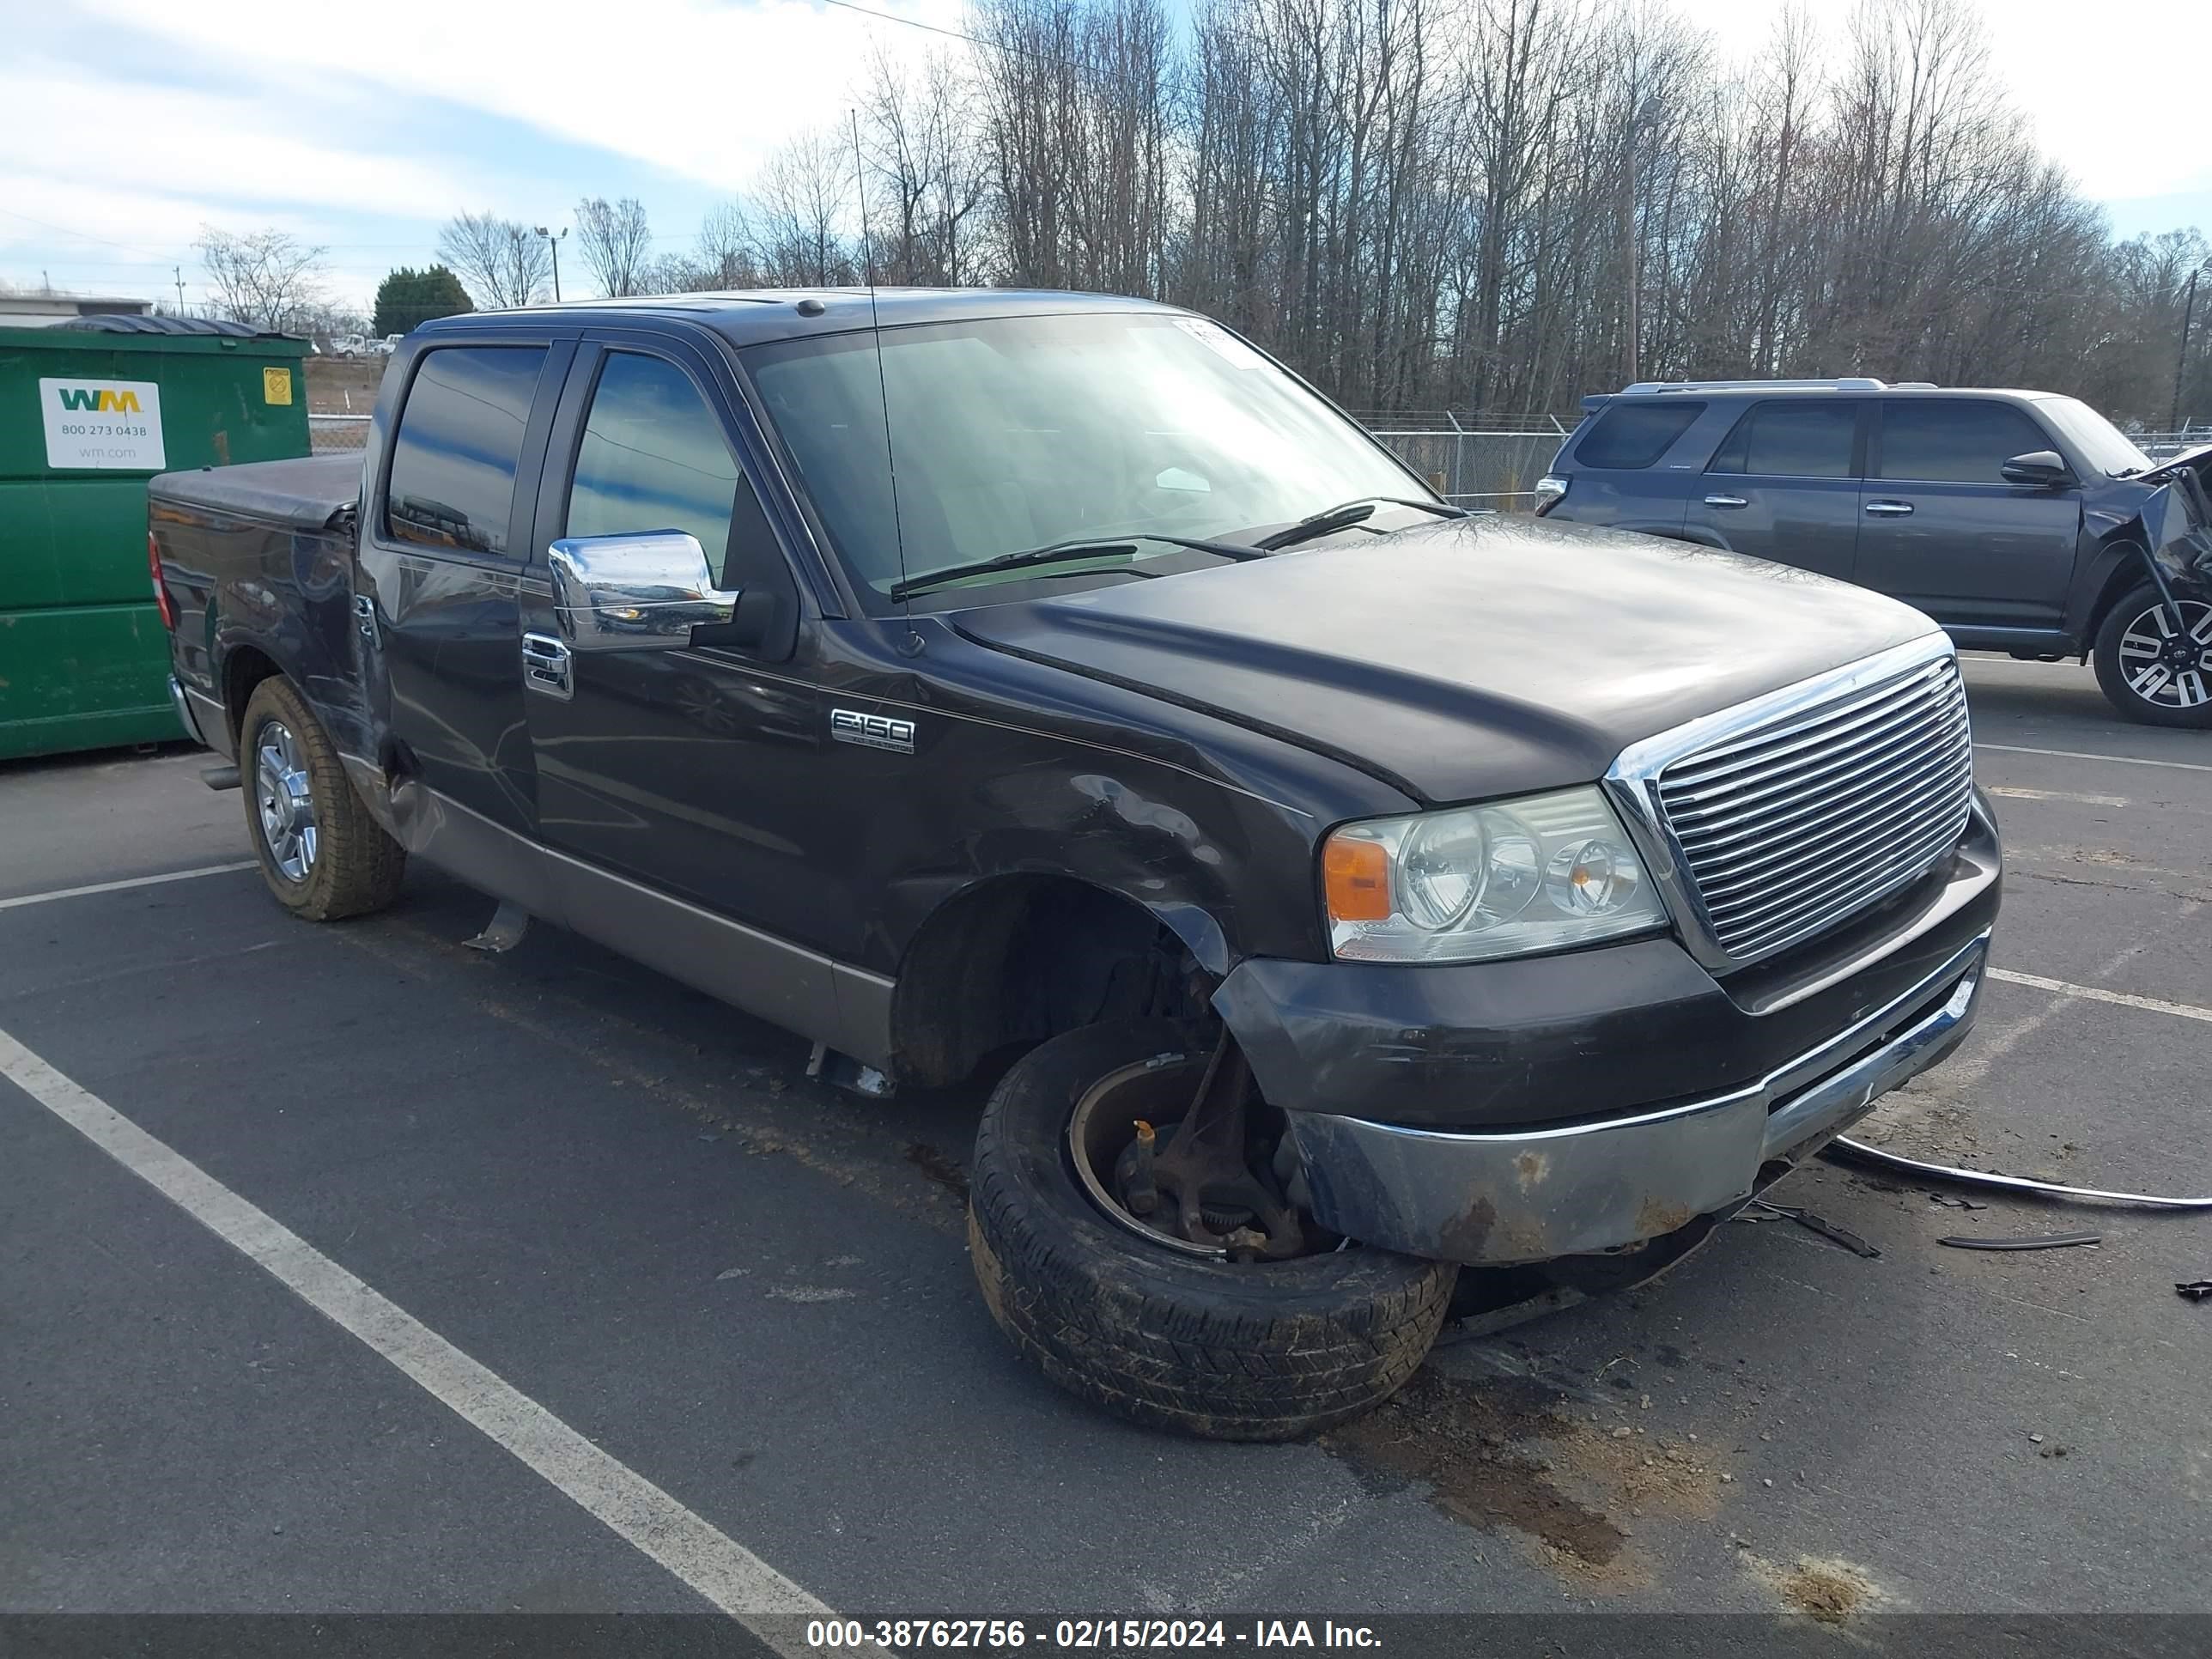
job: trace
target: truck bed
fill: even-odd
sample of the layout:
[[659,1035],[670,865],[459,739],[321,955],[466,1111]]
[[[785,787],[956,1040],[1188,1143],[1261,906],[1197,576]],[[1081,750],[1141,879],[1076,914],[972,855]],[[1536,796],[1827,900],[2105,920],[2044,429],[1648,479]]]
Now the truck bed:
[[153,500],[194,509],[194,518],[213,514],[297,529],[317,530],[336,527],[359,503],[362,464],[359,453],[338,453],[161,474],[149,480],[149,495]]

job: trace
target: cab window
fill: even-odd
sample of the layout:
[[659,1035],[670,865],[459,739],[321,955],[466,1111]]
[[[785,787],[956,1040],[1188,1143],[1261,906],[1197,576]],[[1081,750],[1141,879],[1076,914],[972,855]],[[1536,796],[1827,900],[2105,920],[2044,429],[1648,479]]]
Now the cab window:
[[385,531],[392,539],[426,547],[507,555],[519,460],[545,351],[543,347],[441,347],[426,353],[417,367],[394,434],[386,492]]
[[1643,470],[1654,465],[1703,413],[1706,406],[1703,402],[1669,402],[1660,404],[1616,404],[1605,410],[1576,446],[1575,459],[1578,465],[1597,470]]
[[1877,477],[1884,480],[2002,484],[2002,463],[2014,456],[2051,447],[2051,441],[2035,423],[2014,406],[1998,402],[1936,399],[1891,399],[1883,404]]
[[1853,476],[1857,405],[1852,403],[1777,399],[1755,404],[1738,422],[1707,470],[1713,473],[1804,478],[1846,478]]
[[564,534],[574,538],[677,529],[697,539],[720,586],[775,598],[775,626],[763,636],[782,640],[796,616],[796,588],[753,485],[729,447],[720,416],[686,374],[667,360],[636,352],[614,349],[605,357],[581,435],[567,503]]

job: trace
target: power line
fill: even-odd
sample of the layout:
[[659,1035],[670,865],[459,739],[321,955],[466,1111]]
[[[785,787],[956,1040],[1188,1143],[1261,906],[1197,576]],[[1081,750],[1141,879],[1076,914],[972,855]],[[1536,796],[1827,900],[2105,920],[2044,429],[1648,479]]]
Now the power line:
[[0,209],[0,215],[35,225],[54,233],[128,251],[143,251],[146,245],[143,243],[125,243],[76,230],[10,210]]
[[882,21],[890,21],[988,49],[996,49],[996,44],[963,32],[854,3],[854,0],[822,0],[822,3],[833,6]]

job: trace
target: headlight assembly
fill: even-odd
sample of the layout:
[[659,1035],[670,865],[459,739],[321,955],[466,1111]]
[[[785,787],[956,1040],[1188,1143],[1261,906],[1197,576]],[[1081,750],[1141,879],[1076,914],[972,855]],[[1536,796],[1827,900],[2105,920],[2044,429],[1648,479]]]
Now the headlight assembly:
[[1473,961],[1560,949],[1662,927],[1668,916],[1616,814],[1598,787],[1588,786],[1492,805],[1470,806],[1347,825],[1330,835],[1322,850],[1323,883],[1333,952],[1339,959],[1400,963]]

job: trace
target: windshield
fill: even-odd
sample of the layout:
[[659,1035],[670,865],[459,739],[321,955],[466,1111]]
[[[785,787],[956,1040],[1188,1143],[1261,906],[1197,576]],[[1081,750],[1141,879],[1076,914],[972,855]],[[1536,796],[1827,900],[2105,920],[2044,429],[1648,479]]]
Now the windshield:
[[[1373,441],[1255,352],[1213,324],[1162,312],[994,318],[883,330],[880,387],[874,335],[862,331],[753,348],[744,360],[765,409],[856,583],[887,604],[894,583],[1060,542],[1097,543],[1148,534],[1235,542],[1356,497],[1422,495],[1421,487]],[[1114,562],[1122,566],[1212,564],[1212,556],[1144,542]],[[898,522],[895,532],[890,467],[896,466]],[[884,422],[888,405],[891,444],[888,464]]]
[[2149,469],[2153,462],[2130,440],[2101,415],[2075,398],[2060,397],[2039,400],[2040,410],[2076,448],[2088,466],[2110,477],[2122,477]]

